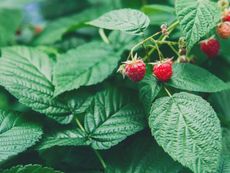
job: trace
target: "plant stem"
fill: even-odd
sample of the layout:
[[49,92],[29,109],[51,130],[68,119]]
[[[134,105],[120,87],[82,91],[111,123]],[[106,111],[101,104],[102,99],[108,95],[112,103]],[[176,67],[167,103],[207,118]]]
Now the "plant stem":
[[[168,28],[168,32],[170,35],[172,31],[176,28],[179,23],[179,21],[175,21],[175,22],[171,24]],[[153,47],[143,59],[145,62],[149,57],[149,56],[158,48],[154,47]],[[165,40],[166,40],[168,36],[163,36],[163,35],[157,40],[155,41],[160,42],[165,42]],[[153,37],[149,38],[150,39]]]
[[104,160],[99,152],[99,151],[94,149],[94,151],[101,164],[105,171],[106,167],[106,164]]
[[82,131],[85,132],[85,130],[78,118],[75,119],[77,124]]
[[154,37],[161,33],[162,32],[158,32],[149,37],[138,43],[131,49],[128,59],[131,57],[132,58],[134,58],[133,53],[136,48],[142,45],[146,42],[150,40]]
[[170,98],[171,96],[172,98],[172,95],[168,89],[164,86],[164,90],[166,91]]
[[178,52],[173,46],[174,45],[169,44],[168,45],[178,57],[180,56]]
[[104,29],[100,28],[99,31],[99,33],[102,39],[106,44],[110,44],[110,42],[104,31]]
[[[94,151],[101,164],[104,169],[106,169],[106,164],[104,160],[99,152],[99,151],[96,150],[92,148]],[[86,131],[81,123],[78,118],[76,118],[76,122],[80,129],[84,132],[86,132]]]
[[154,42],[156,49],[157,50],[160,61],[163,61],[161,60],[165,58],[164,57],[161,51],[160,50],[160,49],[156,41],[155,39],[154,41],[153,37],[151,40]]
[[173,45],[177,45],[178,43],[179,42],[167,41],[155,41],[159,44],[165,44],[169,45],[167,44]]
[[[144,42],[142,45],[142,46],[146,54],[147,54],[147,50]],[[145,36],[143,31],[142,38],[143,36],[143,40],[145,40]]]
[[170,33],[176,28],[179,23],[180,22],[176,20],[176,21],[171,24],[168,28],[168,30]]

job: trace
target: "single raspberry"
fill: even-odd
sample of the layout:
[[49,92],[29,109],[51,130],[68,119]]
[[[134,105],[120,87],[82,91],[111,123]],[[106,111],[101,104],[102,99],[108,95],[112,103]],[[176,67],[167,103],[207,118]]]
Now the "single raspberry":
[[220,43],[214,38],[209,38],[209,39],[202,41],[201,41],[200,45],[200,49],[210,58],[216,57],[218,55],[220,47]]
[[222,22],[224,23],[220,23],[217,27],[217,32],[220,37],[224,39],[228,39],[230,36],[230,22]]
[[171,79],[173,72],[172,65],[173,63],[171,59],[166,59],[166,60],[159,62],[158,63],[154,65],[153,70],[153,74],[159,81],[164,82],[169,81],[167,80]]
[[226,9],[228,10],[225,10],[223,15],[222,20],[225,22],[230,22],[230,9]]
[[129,61],[124,62],[124,66],[123,64],[118,71],[120,71],[123,75],[128,76],[128,78],[135,82],[139,82],[140,81],[144,78],[146,71],[146,66],[144,62],[143,61],[143,60],[137,58],[137,56],[136,56],[131,60],[127,60]]

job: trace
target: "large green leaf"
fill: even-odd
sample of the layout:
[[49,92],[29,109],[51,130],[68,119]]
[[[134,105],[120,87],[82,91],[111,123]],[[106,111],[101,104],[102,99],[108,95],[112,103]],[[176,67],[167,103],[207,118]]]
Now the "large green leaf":
[[149,120],[149,124],[151,128],[152,133],[160,146],[174,159],[178,161],[183,165],[191,169],[194,173],[209,172],[216,172],[221,151],[222,146],[221,139],[221,130],[220,123],[213,109],[208,102],[207,102],[200,97],[192,94],[186,93],[179,93],[174,95],[171,97],[164,97],[159,99],[153,104],[150,115]]
[[155,5],[146,5],[142,7],[142,11],[147,15],[149,16],[151,25],[162,25],[164,23],[169,24],[173,22],[173,19],[174,21],[176,17],[174,8],[169,6],[163,5],[157,5],[153,4]]
[[47,26],[44,31],[40,34],[38,38],[35,39],[34,44],[38,45],[43,44],[51,44],[62,39],[62,36],[66,33],[71,30],[75,30],[80,28],[86,26],[84,23],[91,20],[96,17],[100,15],[104,12],[105,12],[105,9],[101,8],[92,8],[85,10],[82,12],[81,13],[66,17],[64,17],[54,21],[47,25]]
[[173,87],[184,90],[202,92],[216,92],[224,90],[225,90],[230,87],[229,86],[217,77],[206,70],[197,66],[190,64],[174,64],[173,69],[173,75],[171,79],[167,84]]
[[120,91],[114,88],[109,88],[99,92],[92,98],[91,105],[86,111],[84,121],[83,130],[72,128],[68,130],[60,130],[50,135],[45,138],[40,146],[40,149],[44,149],[49,148],[55,146],[68,146],[85,145],[89,145],[96,149],[107,149],[115,145],[123,140],[127,137],[141,130],[145,127],[145,121],[144,112],[138,101],[131,97],[127,91]]
[[12,40],[15,35],[15,33],[22,19],[22,15],[20,10],[16,9],[14,9],[0,8],[0,46],[4,46]]
[[178,18],[179,21],[184,34],[186,36],[188,49],[191,49],[195,43],[196,43],[203,37],[208,33],[215,27],[216,27],[217,23],[220,19],[220,9],[218,9],[218,7],[216,3],[212,2],[209,0],[196,0],[192,1],[184,0],[176,0],[176,11]]
[[173,160],[169,155],[164,152],[162,148],[158,146],[154,140],[148,135],[142,133],[137,135],[136,135],[134,139],[129,141],[126,145],[121,146],[120,145],[118,149],[113,149],[112,152],[107,153],[109,154],[107,164],[108,162],[108,166],[106,170],[106,173],[179,173],[182,168],[182,166],[178,163],[174,161]]
[[131,97],[131,93],[127,91],[121,91],[112,87],[111,89],[107,89],[96,94],[92,102],[91,106],[86,113],[84,122],[84,126],[87,134],[91,137],[91,146],[96,149],[107,149],[123,140],[128,136],[133,134],[141,130],[145,127],[145,116],[144,112],[142,108],[136,99]]
[[67,106],[56,99],[53,99],[54,87],[51,80],[52,78],[52,62],[47,55],[43,53],[32,48],[22,47],[11,47],[2,49],[2,56],[0,59],[0,85],[4,86],[11,94],[18,98],[20,102],[30,107],[36,111],[43,113],[52,118],[62,123],[68,123],[72,118],[69,108]]
[[63,172],[57,171],[54,170],[54,169],[46,167],[42,167],[41,165],[27,165],[23,166],[16,166],[9,169],[3,170],[3,172],[1,173],[61,173]]
[[152,74],[147,74],[144,78],[143,80],[138,83],[139,91],[140,98],[144,106],[147,113],[149,113],[150,110],[153,102],[156,97],[160,91],[162,87],[162,86]]
[[54,146],[74,146],[87,145],[87,137],[85,133],[78,129],[73,129],[75,130],[68,130],[58,131],[48,135],[48,136],[44,138],[40,145],[38,147],[39,150],[42,150],[50,148]]
[[150,21],[148,17],[143,13],[137,10],[131,9],[118,9],[120,10],[115,10],[111,11],[92,21],[88,22],[88,24],[101,28],[112,30],[117,30],[124,31],[131,34],[137,35],[143,33],[143,32],[149,25]]
[[114,71],[117,66],[121,56],[115,54],[112,48],[108,45],[104,43],[100,42],[92,42],[87,44],[83,45],[69,51],[65,54],[61,55],[58,59],[58,61],[54,69],[54,76],[55,92],[55,96],[56,96],[66,91],[71,91],[69,90],[77,89],[82,86],[87,86],[96,84],[104,80]]
[[25,120],[19,115],[15,113],[7,112],[0,110],[0,162],[5,160],[12,156],[13,156],[24,151],[28,148],[34,145],[40,138],[42,134],[42,130],[39,126]]

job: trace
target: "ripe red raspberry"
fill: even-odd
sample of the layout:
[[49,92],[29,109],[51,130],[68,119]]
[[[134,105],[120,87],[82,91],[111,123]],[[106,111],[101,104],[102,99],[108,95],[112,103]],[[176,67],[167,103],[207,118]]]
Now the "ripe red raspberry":
[[200,49],[210,58],[216,57],[218,55],[220,47],[220,43],[214,38],[209,38],[209,39],[202,41],[201,41],[200,45]]
[[146,66],[144,62],[140,59],[134,58],[134,59],[130,61],[126,61],[125,64],[124,72],[127,77],[128,75],[128,78],[135,82],[139,82],[140,81],[144,78],[146,71]]
[[167,59],[162,62],[160,62],[155,65],[154,64],[153,70],[153,74],[159,81],[164,82],[169,81],[167,80],[171,79],[173,72],[172,65],[173,63],[171,59]]
[[230,22],[230,9],[229,9],[225,10],[225,11],[223,15],[222,20],[225,22]]
[[230,36],[230,22],[222,22],[224,23],[220,23],[217,27],[217,32],[220,37],[224,39],[228,39]]

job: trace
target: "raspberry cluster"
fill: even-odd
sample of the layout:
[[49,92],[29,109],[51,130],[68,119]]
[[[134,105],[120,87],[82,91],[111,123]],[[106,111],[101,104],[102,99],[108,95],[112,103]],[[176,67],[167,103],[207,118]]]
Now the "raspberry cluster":
[[[178,42],[170,41],[171,40],[166,40],[169,36],[172,31],[172,26],[167,27],[167,24],[162,24],[160,28],[161,28],[161,32],[159,32],[151,36],[134,46],[131,50],[130,55],[128,59],[131,57],[131,60],[128,60],[118,69],[123,75],[128,77],[131,81],[137,82],[141,81],[145,76],[146,72],[146,65],[143,59],[137,57],[137,55],[133,56],[134,49],[141,45],[145,48],[144,44],[148,41],[154,43],[156,50],[159,56],[160,61],[153,63],[148,63],[154,65],[152,69],[152,75],[161,82],[166,82],[171,79],[173,73],[173,69],[172,67],[173,63],[172,59],[165,58],[160,50],[159,47],[162,44],[167,44],[176,55],[178,56],[177,61],[179,63],[194,63],[194,58],[187,55],[187,46],[186,48],[187,43],[185,38],[181,37]],[[228,0],[219,0],[218,4],[221,8],[223,13],[220,19],[220,23],[216,27],[216,32],[218,36],[222,39],[226,39],[230,38],[230,11],[229,4]],[[217,38],[213,36],[209,38],[200,42],[200,48],[203,53],[207,55],[208,58],[213,58],[217,56],[220,50],[221,46]],[[161,40],[153,39],[158,33],[162,34],[160,38],[165,38]],[[173,46],[177,46],[178,50]],[[153,47],[152,44],[148,46]]]
[[[141,81],[144,77],[146,73],[146,65],[142,59],[136,57],[131,60],[124,62],[124,66],[121,66],[121,68],[119,70],[123,75],[128,77],[131,80],[135,82],[137,82]],[[173,63],[172,59],[167,59],[154,63],[154,65],[152,71],[153,76],[155,76],[158,80],[162,82],[166,82],[172,77],[173,71],[172,67]]]
[[[216,31],[220,38],[222,39],[226,39],[230,38],[230,8],[226,7],[224,10],[223,15],[222,13],[221,21],[217,26]],[[220,44],[218,40],[213,37],[210,38],[206,40],[204,40],[200,42],[200,47],[203,52],[210,58],[213,58],[217,56],[219,52],[220,48]]]

